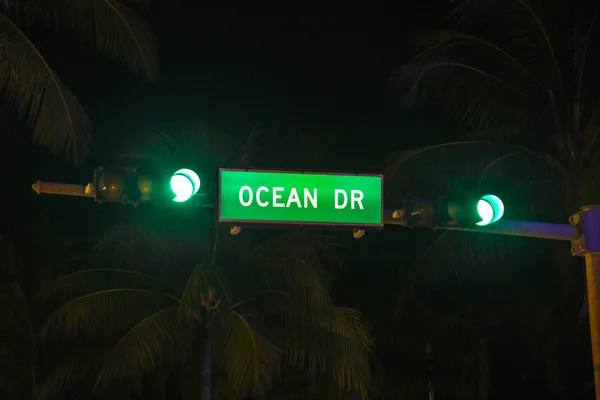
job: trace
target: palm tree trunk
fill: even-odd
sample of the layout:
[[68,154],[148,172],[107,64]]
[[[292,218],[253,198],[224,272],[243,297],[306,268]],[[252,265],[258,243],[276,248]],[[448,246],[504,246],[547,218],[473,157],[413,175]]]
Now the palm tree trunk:
[[307,400],[315,400],[318,398],[317,395],[317,389],[316,378],[314,375],[310,375],[308,379],[307,396]]
[[428,367],[429,372],[428,387],[428,400],[434,400],[435,394],[433,382],[433,360],[432,349],[430,341],[428,339],[427,343],[426,348]]
[[215,222],[213,245],[211,257],[213,267],[215,264],[216,266],[217,258],[218,242],[219,238],[219,234],[220,230],[219,231],[220,224],[217,222]]
[[161,400],[165,400],[165,396],[166,388],[164,377],[161,377],[161,379],[159,387],[159,399]]
[[217,400],[221,399],[220,394],[220,386],[218,383],[214,383],[214,379],[213,378],[212,391],[212,399]]
[[489,346],[488,339],[483,338],[479,338],[477,343],[478,363],[478,400],[488,400],[489,379],[490,381],[489,370]]
[[203,400],[212,400],[213,396],[212,371],[212,339],[209,333],[204,341],[203,350],[202,370],[203,388],[202,387]]

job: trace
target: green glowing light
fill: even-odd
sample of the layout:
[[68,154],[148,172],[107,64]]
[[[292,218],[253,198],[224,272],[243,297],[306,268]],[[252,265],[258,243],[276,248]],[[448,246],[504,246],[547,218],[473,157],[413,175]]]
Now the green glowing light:
[[481,226],[485,226],[496,222],[500,220],[504,213],[504,207],[503,203],[499,197],[490,194],[482,197],[478,202],[477,207],[477,211],[481,221],[477,222],[476,225]]
[[189,169],[180,169],[173,174],[170,180],[170,186],[175,196],[173,199],[174,202],[184,202],[188,200],[199,191],[201,184],[199,176],[193,171]]

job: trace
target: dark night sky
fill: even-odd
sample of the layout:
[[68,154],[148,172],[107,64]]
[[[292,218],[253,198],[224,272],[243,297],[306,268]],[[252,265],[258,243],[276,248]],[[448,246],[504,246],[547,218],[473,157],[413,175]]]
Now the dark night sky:
[[[12,200],[23,215],[34,212],[21,207],[26,202],[36,208],[42,204],[50,205],[55,215],[85,201],[81,199],[41,199],[31,191],[30,184],[37,179],[81,183],[89,181],[94,167],[106,163],[112,153],[121,151],[141,140],[149,129],[201,117],[216,129],[246,136],[257,122],[268,139],[275,130],[279,138],[293,145],[299,131],[309,135],[335,137],[335,153],[341,170],[374,171],[386,155],[398,149],[444,140],[449,130],[440,118],[404,113],[390,80],[393,71],[406,57],[405,41],[419,29],[439,22],[445,1],[408,1],[394,6],[376,2],[351,10],[291,9],[284,13],[267,7],[242,9],[223,3],[218,11],[189,0],[154,1],[148,17],[160,41],[160,77],[155,85],[146,84],[113,62],[99,59],[91,47],[80,43],[67,32],[57,33],[43,28],[29,33],[62,79],[86,108],[95,125],[94,146],[89,160],[77,170],[43,150],[30,150],[28,145],[21,146],[21,162],[16,175],[9,173],[16,194]],[[15,213],[4,216],[16,224]],[[337,160],[333,159],[331,168],[338,168]]]
[[[180,7],[171,6],[176,2],[156,2],[149,17],[161,41],[161,75],[155,87],[147,90],[136,98],[131,98],[124,109],[113,101],[122,97],[122,85],[103,85],[104,107],[118,106],[103,115],[125,113],[130,125],[144,120],[152,126],[157,119],[185,119],[195,116],[205,118],[221,129],[247,132],[259,120],[264,129],[275,129],[283,134],[294,130],[334,134],[345,138],[341,144],[348,148],[381,149],[381,140],[389,141],[410,131],[404,127],[395,95],[389,81],[391,73],[403,59],[403,43],[414,32],[416,21],[432,22],[423,10],[430,10],[426,3],[417,1],[419,8],[405,6],[398,11],[375,3],[364,10],[348,10],[346,15],[318,16],[318,11],[299,11],[298,14],[252,10],[226,14],[191,5],[191,1],[179,1]],[[110,127],[110,121],[101,121],[106,130],[117,131],[122,124]],[[137,97],[133,90],[127,96]],[[98,125],[101,117],[94,118]],[[100,69],[97,74],[107,74]]]

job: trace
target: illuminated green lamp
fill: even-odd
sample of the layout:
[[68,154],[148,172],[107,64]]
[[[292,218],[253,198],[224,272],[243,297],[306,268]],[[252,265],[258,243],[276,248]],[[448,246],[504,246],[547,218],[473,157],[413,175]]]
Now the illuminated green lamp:
[[494,195],[488,194],[489,195],[482,196],[478,202],[477,207],[477,211],[478,215],[481,220],[475,224],[481,226],[485,226],[494,223],[498,221],[503,217],[504,211],[504,205],[500,198]]
[[201,184],[199,176],[193,171],[189,169],[180,169],[171,176],[170,183],[170,187],[174,195],[173,201],[179,203],[187,201],[195,195],[199,191]]

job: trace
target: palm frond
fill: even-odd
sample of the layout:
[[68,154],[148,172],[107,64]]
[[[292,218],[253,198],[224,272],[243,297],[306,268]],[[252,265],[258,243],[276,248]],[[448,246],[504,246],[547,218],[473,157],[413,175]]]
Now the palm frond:
[[327,372],[321,375],[331,378],[335,387],[345,391],[357,393],[358,397],[363,400],[368,399],[371,379],[370,370],[371,352],[374,346],[370,330],[363,315],[354,309],[343,307],[333,307],[333,319],[329,321],[323,321],[323,326],[330,332],[331,338],[330,347],[331,351],[329,363],[331,366]]
[[127,260],[132,256],[140,254],[154,258],[157,257],[162,258],[162,256],[169,248],[170,243],[164,234],[162,235],[152,230],[137,224],[120,224],[106,230],[102,238],[93,249],[93,253],[116,255],[121,258]]
[[18,283],[14,280],[16,276],[16,255],[13,247],[0,234],[0,381],[0,395],[11,396],[27,395],[32,391],[36,384],[33,328],[31,323],[26,296]]
[[68,386],[74,382],[84,381],[91,377],[96,369],[98,364],[97,357],[97,349],[92,350],[86,349],[78,352],[76,355],[61,362],[52,370],[36,390],[36,398],[40,400],[53,399],[59,393],[65,390]]
[[29,312],[25,296],[17,283],[13,282],[6,285],[0,289],[0,379],[5,378],[9,380],[0,385],[0,393],[7,394],[7,391],[14,390],[22,393],[31,392],[36,384],[36,363],[34,349],[33,329],[29,317]]
[[[434,69],[443,68],[449,68],[455,71],[459,69],[479,75],[481,78],[488,79],[496,83],[500,84],[507,89],[519,95],[523,95],[520,89],[516,87],[502,78],[494,74],[472,65],[450,59],[443,59],[441,58],[437,60],[421,63],[418,67],[418,76],[412,77],[411,94],[416,93],[422,80],[425,76],[427,74],[431,72],[435,72]],[[487,87],[483,87],[483,91],[489,88]]]
[[[338,384],[340,388],[344,388],[352,390],[358,390],[363,396],[366,394],[368,385],[370,380],[369,368],[368,366],[374,345],[370,327],[368,326],[364,315],[352,308],[338,306],[332,309],[333,318],[322,321],[323,328],[330,331],[332,335],[332,343],[339,343],[332,347],[334,354],[334,359],[340,358],[345,361],[338,361],[340,364],[345,365],[352,374],[348,374],[348,371],[344,372],[339,371],[338,376]],[[346,379],[346,385],[339,385],[342,377]],[[348,379],[348,375],[353,375],[349,378]]]
[[440,242],[448,237],[451,231],[443,231],[427,248],[418,258],[409,272],[401,278],[400,285],[393,312],[395,317],[397,317],[402,313],[405,302],[413,297],[415,293],[417,285],[421,284],[420,277],[421,270],[423,266],[428,266],[427,260],[430,255],[437,247]]
[[[25,3],[25,10],[30,21],[40,20],[58,27],[70,29],[86,41],[95,43],[97,51],[107,57],[117,60],[130,69],[135,73],[145,76],[151,82],[155,81],[158,73],[158,41],[145,20],[123,1],[113,0],[95,0],[83,2],[75,0],[30,0]],[[135,1],[141,5],[148,3],[147,1]]]
[[259,132],[259,123],[257,123],[252,130],[242,145],[241,149],[238,153],[233,167],[240,168],[246,166],[249,161],[252,149],[254,148],[256,140],[258,136]]
[[[120,224],[106,231],[103,238],[94,249],[94,253],[111,256],[121,268],[138,271],[161,277],[168,282],[172,279],[176,279],[181,275],[181,271],[187,271],[188,260],[202,260],[204,256],[203,249],[199,244],[203,243],[205,238],[188,230],[181,230],[173,224],[158,224],[161,220],[155,221],[158,226],[152,226],[136,224]],[[162,217],[170,218],[168,214]]]
[[348,392],[357,391],[362,398],[366,398],[371,375],[369,371],[371,352],[374,345],[370,330],[363,316],[357,311],[350,308],[332,306],[321,309],[313,309],[312,324],[304,324],[296,326],[292,323],[273,329],[276,338],[275,343],[281,348],[285,361],[300,368],[310,374],[316,374],[337,388]]
[[333,308],[334,323],[330,324],[330,321],[322,321],[322,326],[327,329],[330,329],[336,337],[352,343],[362,349],[368,354],[372,351],[374,344],[371,335],[370,329],[366,322],[365,318],[361,313],[356,310],[351,308],[338,306]]
[[184,315],[188,316],[192,316],[200,320],[208,313],[218,307],[221,302],[226,303],[229,297],[226,283],[214,267],[208,264],[200,264],[194,270],[190,276],[184,289],[179,307],[180,312]]
[[244,257],[247,264],[253,267],[248,273],[254,270],[263,288],[285,292],[295,297],[297,302],[299,299],[308,312],[312,307],[323,307],[331,304],[327,286],[327,275],[339,268],[340,262],[332,238],[326,235],[292,231],[274,236],[275,237],[263,242]]
[[[41,266],[39,269],[36,288],[33,297],[31,301],[40,304],[36,299],[37,296],[43,297],[48,291],[48,285],[54,281],[75,272],[99,269],[122,269],[118,259],[112,255],[93,253],[88,250],[72,249],[62,249],[58,250],[54,248],[51,253],[57,253],[43,256],[43,261],[40,262]],[[87,248],[93,248],[94,243]],[[84,282],[89,285],[89,282],[85,281]]]
[[271,380],[280,356],[278,349],[253,328],[248,320],[233,309],[223,309],[218,317],[221,323],[213,332],[213,342],[215,349],[215,354],[219,355],[218,359],[228,376],[231,383],[235,386],[238,393],[243,396],[250,396],[254,397],[267,391],[271,385]]
[[20,287],[16,282],[12,282],[1,288],[0,295],[0,332],[12,336],[17,337],[21,340],[29,341],[32,346],[32,329],[29,317],[29,312],[25,296]]
[[[542,91],[528,82],[519,82],[510,77],[506,77],[488,67],[450,57],[438,56],[435,60],[415,62],[406,66],[396,77],[409,107],[426,107],[432,105],[438,105],[444,108],[449,118],[468,133],[483,135],[487,138],[505,138],[509,133],[518,132],[524,135],[520,137],[524,142],[533,135],[528,130],[532,127],[531,114],[526,113],[533,108],[547,105],[549,101]],[[532,91],[536,91],[533,95],[524,96]],[[532,96],[537,102],[533,103]]]
[[237,392],[235,386],[231,384],[228,380],[222,379],[219,383],[219,390],[220,394],[224,400],[243,400],[243,396],[242,398]]
[[[593,16],[587,25],[587,29],[579,41],[581,44],[579,56],[577,59],[579,65],[576,72],[577,80],[575,94],[573,102],[574,124],[576,131],[582,131],[594,124],[592,120],[597,119],[597,114],[599,98],[597,89],[600,85],[600,80],[597,75],[592,72],[597,69],[600,64],[600,54],[592,50],[597,43],[600,37],[600,28],[598,19],[600,16],[600,7],[597,7]],[[582,146],[585,154],[588,149],[596,147],[585,142]],[[585,19],[581,28],[585,28]]]
[[[413,89],[408,95],[419,95],[418,100],[435,102],[445,107],[449,115],[471,133],[493,137],[510,137],[511,141],[538,145],[542,142],[547,143],[548,134],[555,138],[555,146],[564,146],[566,116],[563,111],[566,99],[561,86],[562,78],[572,62],[569,50],[564,48],[563,31],[554,29],[558,33],[551,37],[548,29],[560,15],[543,4],[516,0],[492,1],[458,1],[453,14],[459,33],[435,31],[426,35],[425,49],[399,71],[398,78],[403,85]],[[569,36],[572,31],[567,27]]]
[[170,129],[168,133],[162,130],[158,130],[162,139],[159,143],[159,147],[155,150],[158,157],[176,160],[180,162],[195,163],[201,162],[204,165],[213,169],[225,166],[229,164],[233,155],[233,150],[232,137],[211,127],[205,120],[198,119],[187,123],[183,123]]
[[36,311],[37,314],[44,314],[48,310],[64,304],[70,300],[102,290],[122,288],[132,288],[152,290],[168,293],[174,293],[175,289],[171,288],[167,283],[149,275],[134,271],[125,270],[114,268],[99,268],[91,269],[81,270],[64,275],[56,279],[43,287],[31,300],[32,306]]
[[562,81],[562,76],[561,72],[560,67],[557,60],[556,51],[552,44],[546,28],[535,11],[525,2],[521,0],[518,0],[518,2],[527,12],[532,19],[544,38],[544,42],[551,57],[558,78]]
[[16,255],[14,250],[14,246],[9,243],[1,234],[0,236],[0,281],[14,279],[16,275],[17,271]]
[[[255,128],[250,134],[245,143],[239,143],[236,137],[230,133],[216,129],[204,120],[199,118],[174,124],[168,124],[154,131],[148,136],[150,140],[134,149],[132,153],[119,155],[121,159],[129,160],[138,167],[155,168],[162,170],[171,169],[183,165],[203,171],[203,178],[202,185],[209,189],[216,182],[216,172],[218,168],[227,167],[234,167],[247,158],[249,150],[246,146],[250,146],[259,131]],[[237,148],[241,148],[238,154]]]
[[277,235],[263,242],[250,251],[248,258],[253,258],[257,260],[265,260],[272,258],[280,257],[283,259],[301,259],[315,268],[315,270],[322,274],[340,267],[341,263],[336,245],[333,237],[325,234],[308,232],[294,231],[289,231]]
[[[568,172],[560,162],[545,154],[532,151],[523,147],[483,141],[466,141],[446,143],[413,150],[401,151],[391,155],[386,161],[386,201],[397,208],[405,195],[411,193],[428,196],[440,194],[462,197],[466,195],[475,195],[482,191],[492,190],[507,199],[515,200],[512,204],[514,210],[507,210],[518,214],[527,212],[530,219],[539,211],[524,209],[515,210],[525,204],[533,204],[531,199],[540,195],[549,196],[565,189],[567,182]],[[543,190],[523,183],[548,181],[550,183]],[[553,206],[564,206],[564,198],[554,198]],[[548,196],[540,204],[548,205]]]
[[418,61],[436,54],[441,46],[446,50],[451,49],[446,45],[450,45],[454,48],[462,46],[477,45],[482,46],[505,57],[512,62],[514,66],[526,72],[527,68],[523,65],[514,57],[501,47],[483,38],[465,32],[448,30],[430,30],[420,34],[411,40],[411,44],[418,49],[423,49],[413,57],[412,61]]
[[38,145],[49,148],[56,154],[64,152],[66,157],[73,160],[78,165],[88,153],[91,141],[92,125],[89,118],[76,98],[64,85],[33,44],[17,26],[4,15],[0,13],[0,89],[5,95],[11,105],[16,108],[19,118],[27,121],[33,128],[33,141]]
[[589,117],[585,124],[582,128],[581,133],[583,144],[582,159],[582,163],[586,165],[589,161],[589,158],[593,156],[597,148],[597,145],[600,139],[599,135],[596,134],[600,129],[600,106],[592,107],[592,112],[589,112]]
[[[409,150],[403,150],[392,154],[385,160],[384,165],[386,172],[386,181],[393,181],[397,173],[404,172],[402,168],[408,168],[408,162],[428,152],[442,149],[458,147],[466,147],[470,153],[476,153],[480,157],[490,160],[487,165],[481,172],[482,179],[488,171],[493,165],[506,158],[518,155],[525,155],[534,159],[539,159],[540,162],[546,164],[557,172],[561,177],[567,177],[568,173],[564,166],[557,160],[550,156],[543,153],[533,151],[525,147],[504,143],[485,141],[456,141],[417,148]],[[455,153],[450,155],[454,160],[458,159]],[[495,154],[499,152],[499,157]]]
[[577,186],[573,188],[573,192],[570,196],[571,204],[576,207],[580,206],[582,204],[593,204],[597,202],[600,194],[600,178],[597,172],[600,165],[600,154],[597,150],[590,153],[584,165],[575,167],[573,169],[572,175],[577,182]]
[[50,331],[76,337],[89,337],[100,336],[111,333],[115,334],[127,329],[145,316],[161,308],[176,305],[180,300],[167,294],[146,289],[130,288],[116,288],[97,291],[74,298],[62,305],[48,317],[38,333],[40,340],[44,340]]
[[160,310],[148,316],[139,322],[124,335],[120,339],[109,352],[100,358],[102,365],[99,375],[94,386],[102,385],[107,387],[118,378],[140,376],[157,370],[160,365],[168,369],[176,360],[184,357],[193,339],[192,330],[179,319],[176,306]]

